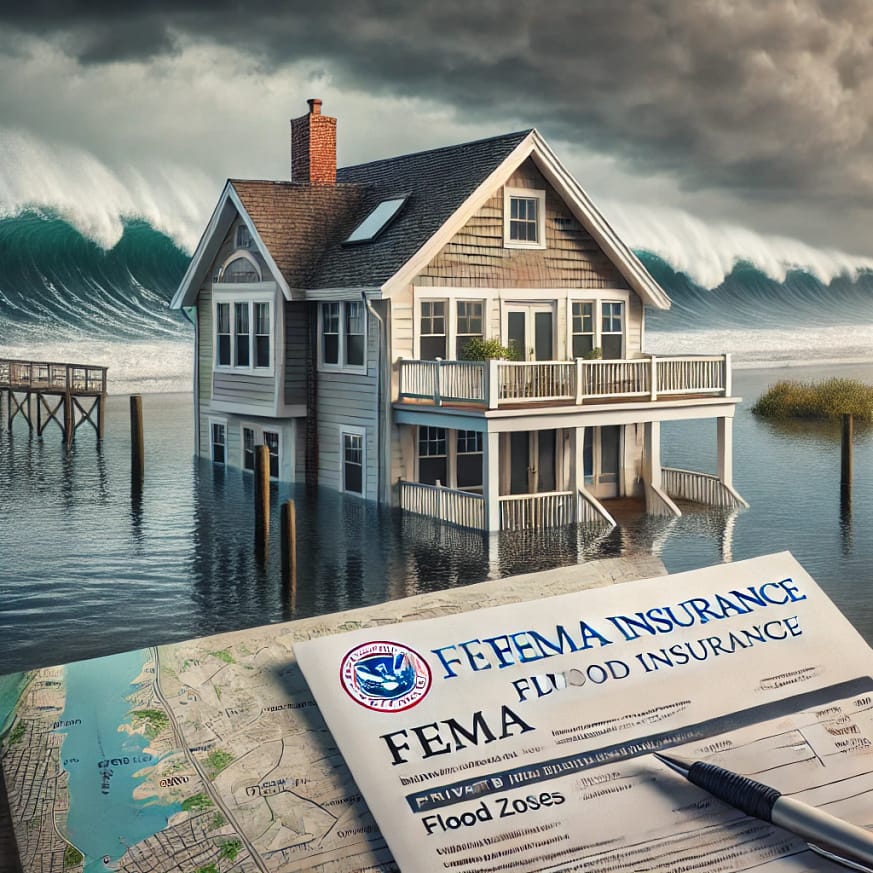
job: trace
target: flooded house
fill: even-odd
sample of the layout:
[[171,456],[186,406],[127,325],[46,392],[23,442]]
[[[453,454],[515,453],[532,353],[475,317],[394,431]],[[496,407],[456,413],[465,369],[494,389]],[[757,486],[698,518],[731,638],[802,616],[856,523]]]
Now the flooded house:
[[[739,398],[732,396],[730,357],[703,349],[699,355],[658,357],[645,353],[645,310],[669,308],[669,297],[610,226],[539,132],[532,129],[338,169],[336,163],[337,124],[313,98],[306,114],[291,121],[291,175],[286,181],[228,180],[172,303],[195,321],[195,452],[231,468],[254,469],[255,446],[268,445],[272,478],[320,485],[461,526],[488,531],[542,528],[581,522],[613,523],[609,501],[636,496],[653,515],[680,515],[677,499],[729,507],[745,505],[732,484],[732,422]],[[713,418],[718,470],[709,474],[661,466],[661,423]]]

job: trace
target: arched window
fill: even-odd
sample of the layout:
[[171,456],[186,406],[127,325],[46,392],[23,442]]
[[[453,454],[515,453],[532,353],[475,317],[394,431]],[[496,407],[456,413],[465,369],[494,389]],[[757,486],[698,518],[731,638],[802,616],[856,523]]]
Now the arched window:
[[261,270],[252,256],[244,252],[238,252],[231,256],[221,269],[218,281],[226,283],[249,283],[261,281]]

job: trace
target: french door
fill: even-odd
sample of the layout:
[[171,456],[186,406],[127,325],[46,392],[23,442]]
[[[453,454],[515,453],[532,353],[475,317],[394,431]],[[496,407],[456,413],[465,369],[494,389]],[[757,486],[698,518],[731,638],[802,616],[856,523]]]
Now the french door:
[[598,427],[586,427],[584,433],[583,457],[584,461],[584,478],[586,490],[594,496],[600,498],[619,497],[619,482],[621,447],[621,427],[617,425]]
[[510,459],[509,482],[509,495],[555,492],[557,479],[556,470],[556,430],[551,430],[513,432],[509,434],[509,455]]
[[554,309],[551,303],[512,303],[505,306],[504,336],[508,347],[516,351],[518,360],[554,360]]

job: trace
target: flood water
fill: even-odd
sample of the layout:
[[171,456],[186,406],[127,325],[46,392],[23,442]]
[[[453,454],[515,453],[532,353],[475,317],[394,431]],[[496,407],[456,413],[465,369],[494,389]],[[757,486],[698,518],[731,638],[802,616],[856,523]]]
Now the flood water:
[[[873,430],[856,423],[854,483],[850,507],[841,502],[839,423],[774,423],[756,419],[748,410],[761,391],[778,378],[817,378],[837,374],[873,381],[873,364],[784,370],[735,370],[733,392],[745,397],[734,426],[735,486],[752,508],[736,512],[697,508],[679,519],[637,518],[608,534],[584,528],[491,536],[464,531],[325,491],[313,495],[289,486],[272,486],[273,534],[267,561],[258,563],[253,548],[252,477],[192,459],[192,398],[185,394],[150,394],[143,397],[146,446],[144,482],[140,490],[131,486],[128,398],[109,397],[105,440],[100,445],[86,424],[68,453],[54,424],[38,440],[18,421],[12,433],[0,432],[0,674],[240,628],[351,608],[428,591],[596,558],[641,551],[658,553],[671,572],[790,549],[871,643],[873,635]],[[715,421],[666,424],[661,432],[664,465],[715,472]],[[283,590],[279,574],[278,505],[288,497],[297,500],[299,574],[296,591]]]

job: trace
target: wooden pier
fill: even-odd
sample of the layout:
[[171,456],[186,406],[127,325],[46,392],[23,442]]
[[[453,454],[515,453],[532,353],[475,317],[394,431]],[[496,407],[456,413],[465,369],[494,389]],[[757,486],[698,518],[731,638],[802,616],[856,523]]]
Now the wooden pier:
[[77,429],[87,421],[94,427],[98,439],[102,439],[107,388],[107,368],[80,364],[29,361],[0,358],[0,401],[6,395],[7,411],[7,429],[11,431],[14,419],[20,414],[32,432],[36,425],[37,436],[41,436],[51,421],[56,422],[61,429],[66,445],[71,445]]

